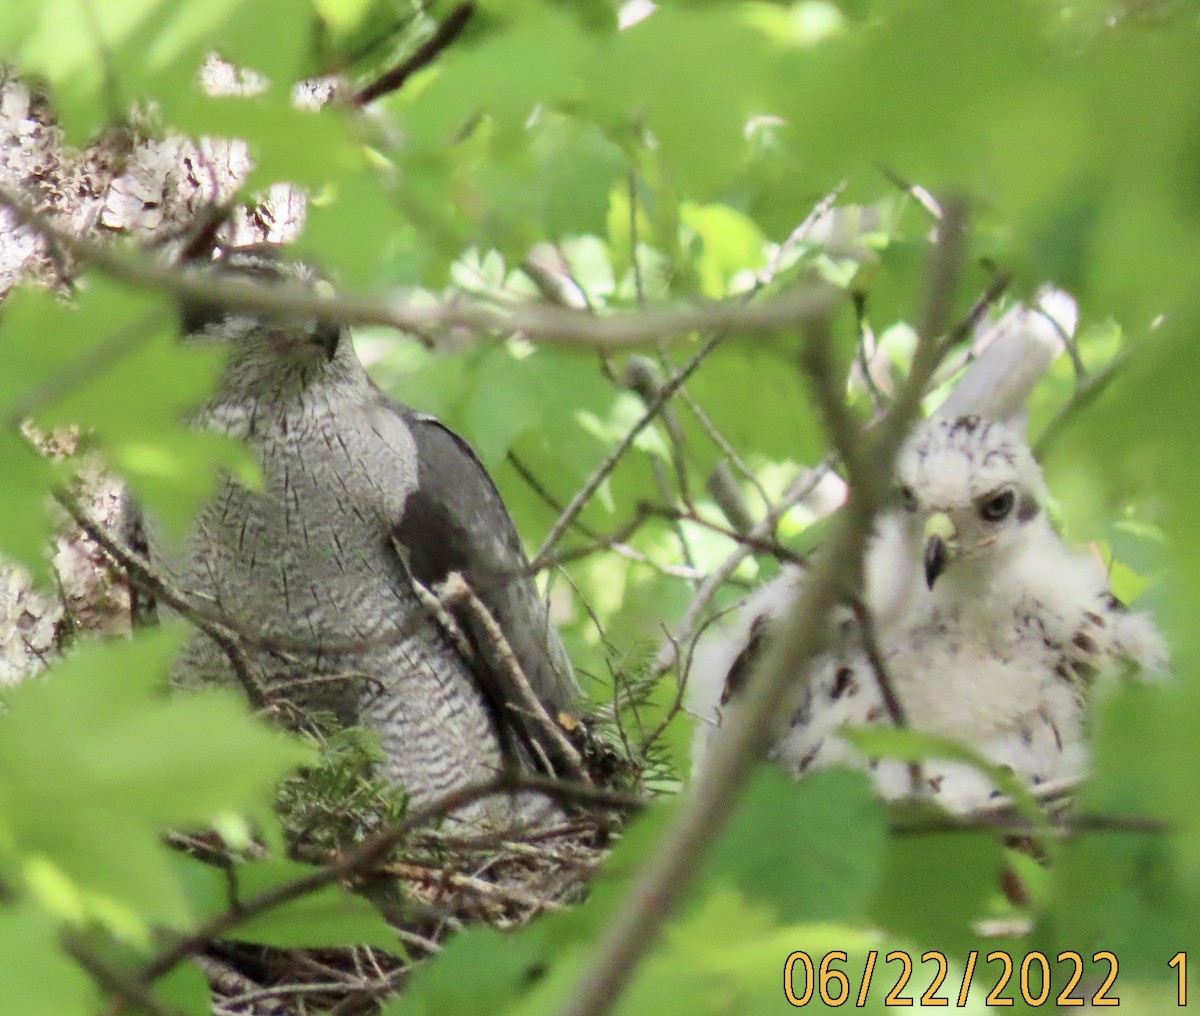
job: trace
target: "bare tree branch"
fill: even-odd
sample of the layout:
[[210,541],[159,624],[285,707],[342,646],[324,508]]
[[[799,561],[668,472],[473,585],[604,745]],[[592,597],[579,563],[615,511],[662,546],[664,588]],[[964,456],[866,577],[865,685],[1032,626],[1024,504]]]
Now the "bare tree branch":
[[890,718],[894,726],[899,728],[908,726],[906,713],[893,685],[886,667],[879,642],[874,619],[865,602],[860,598],[856,598],[850,602],[858,625],[861,642]]
[[662,308],[603,316],[541,303],[512,303],[499,307],[468,299],[435,300],[425,293],[407,293],[388,300],[347,296],[324,298],[302,284],[260,285],[236,278],[214,278],[211,272],[162,265],[145,256],[120,252],[114,247],[75,237],[29,207],[20,197],[0,187],[0,205],[11,210],[19,225],[31,228],[94,269],[130,286],[165,293],[180,301],[216,305],[253,314],[286,319],[309,318],[345,325],[378,325],[414,333],[464,331],[474,336],[520,334],[532,342],[577,349],[612,350],[650,345],[659,340],[696,333],[715,336],[767,334],[796,325],[812,315],[822,314],[842,297],[825,284],[800,285],[774,298],[747,304],[745,300],[701,301],[682,308]]
[[242,647],[241,634],[222,621],[211,618],[186,596],[173,588],[142,558],[121,545],[86,513],[70,494],[62,490],[53,492],[55,499],[84,533],[104,551],[131,581],[186,617],[195,627],[212,639],[227,657],[232,671],[255,709],[269,710],[275,703],[252,672]]
[[[69,493],[60,490],[54,493],[54,498],[82,530],[104,552],[132,583],[178,613],[223,648],[226,642],[236,643],[238,650],[248,648],[272,654],[285,662],[301,665],[300,655],[319,653],[326,656],[363,654],[381,646],[399,643],[412,635],[429,615],[418,611],[391,631],[369,639],[327,640],[320,641],[266,634],[244,627],[234,618],[212,610],[172,584],[139,554],[124,546],[91,517]],[[350,675],[328,675],[320,680],[346,680]]]

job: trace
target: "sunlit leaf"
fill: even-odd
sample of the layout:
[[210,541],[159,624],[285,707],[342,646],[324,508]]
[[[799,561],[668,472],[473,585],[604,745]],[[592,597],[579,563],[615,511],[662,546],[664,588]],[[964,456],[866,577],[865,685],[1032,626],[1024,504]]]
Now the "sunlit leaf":
[[[284,948],[317,948],[351,944],[374,945],[394,952],[403,952],[395,934],[374,907],[363,897],[352,894],[336,883],[265,910],[262,914],[239,923],[236,935],[239,939]],[[240,864],[235,875],[238,898],[245,901],[306,879],[319,869],[282,859]],[[215,880],[227,885],[224,876],[218,871],[214,871]]]
[[711,874],[718,879],[731,878],[745,896],[768,905],[784,921],[854,920],[863,916],[880,877],[880,865],[886,834],[886,820],[863,775],[840,771],[818,773],[797,787],[791,779],[772,769],[762,768],[714,851]]
[[96,990],[83,972],[60,951],[58,940],[58,929],[43,915],[30,909],[0,908],[0,951],[6,959],[0,966],[0,990],[11,1012],[37,1016],[89,1016],[96,1011],[99,1001]]
[[245,809],[258,814],[269,801],[274,782],[308,755],[300,746],[248,717],[245,707],[232,692],[210,692],[173,699],[166,697],[164,684],[170,659],[179,648],[173,632],[155,632],[127,641],[89,647],[58,665],[46,680],[27,683],[4,692],[5,711],[0,720],[0,839],[20,856],[47,862],[62,872],[88,896],[110,899],[148,918],[180,922],[188,910],[158,837],[166,827],[204,824],[222,811]]

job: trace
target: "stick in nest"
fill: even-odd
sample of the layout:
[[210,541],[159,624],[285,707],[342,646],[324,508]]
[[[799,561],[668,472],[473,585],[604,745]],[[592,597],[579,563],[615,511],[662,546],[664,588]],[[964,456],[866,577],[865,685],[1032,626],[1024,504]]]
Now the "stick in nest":
[[585,784],[592,783],[578,752],[535,694],[511,646],[495,618],[460,573],[454,572],[432,592],[434,617],[448,629],[447,634],[458,647],[467,641],[461,626],[448,614],[459,607],[466,612],[470,630],[478,636],[472,649],[465,654],[467,659],[477,657],[493,683],[500,703],[524,720],[535,749],[541,753],[546,742],[565,773],[559,774]]

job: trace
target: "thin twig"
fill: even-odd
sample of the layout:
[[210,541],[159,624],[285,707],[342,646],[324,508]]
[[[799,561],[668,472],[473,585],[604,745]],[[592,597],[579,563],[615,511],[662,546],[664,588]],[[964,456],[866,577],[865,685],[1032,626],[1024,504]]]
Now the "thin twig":
[[637,216],[638,210],[637,178],[632,169],[627,175],[627,197],[629,204],[630,258],[635,286],[636,297],[639,308],[644,309],[646,300],[645,290],[638,249],[639,243]]
[[601,551],[609,550],[636,563],[648,566],[661,574],[691,582],[699,581],[704,575],[697,568],[684,565],[674,565],[662,563],[628,545],[626,541],[641,529],[650,517],[648,513],[636,514],[630,522],[611,534],[598,536],[590,543],[572,547],[546,557],[535,567],[527,566],[516,573],[522,575],[534,575],[546,570],[559,568],[568,563],[585,558]]
[[[969,814],[964,816],[940,815],[893,820],[890,826],[892,834],[902,836],[979,830],[1008,836],[1037,836],[1043,834],[1043,829],[1011,815]],[[1084,813],[1050,823],[1051,830],[1060,837],[1068,837],[1090,832],[1120,832],[1168,835],[1175,829],[1168,821],[1152,816]]]
[[[223,640],[236,642],[238,646],[272,654],[284,662],[299,666],[308,665],[298,656],[318,654],[325,656],[366,654],[382,646],[397,644],[412,636],[429,618],[426,611],[417,611],[392,631],[371,638],[315,641],[278,635],[268,635],[245,627],[226,615],[213,612],[190,596],[174,586],[142,557],[117,541],[63,490],[54,494],[57,501],[86,534],[124,573],[130,581],[182,616],[220,645]],[[346,680],[348,675],[329,675],[328,680]]]
[[1011,275],[1001,272],[995,274],[984,291],[977,299],[963,319],[951,329],[946,339],[947,350],[961,342],[971,334],[987,312],[1007,290],[1011,282]]
[[[688,642],[693,631],[719,589],[730,577],[743,560],[753,552],[752,546],[743,541],[701,583],[679,622],[660,646],[648,676],[648,680],[655,680],[677,663],[673,651],[675,645]],[[830,457],[813,468],[802,473],[794,480],[778,503],[769,506],[765,517],[745,536],[749,539],[758,540],[771,539],[781,519],[790,509],[810,496],[828,472],[832,461]]]
[[552,268],[540,263],[533,253],[522,261],[519,267],[521,271],[533,284],[543,298],[551,303],[561,307],[573,309],[585,309],[592,313],[596,313],[589,297],[573,274],[570,266],[561,250],[555,246],[554,251],[559,260],[557,268],[561,270],[561,276]]
[[372,982],[362,980],[355,982],[340,981],[285,984],[275,985],[244,991],[240,994],[227,996],[222,1001],[228,1007],[240,1006],[256,1002],[287,998],[291,996],[344,993],[348,990],[355,992],[381,995],[393,989],[393,978],[385,978]]
[[1045,427],[1034,444],[1033,451],[1035,458],[1042,460],[1060,438],[1067,425],[1078,413],[1094,403],[1129,365],[1132,353],[1127,347],[1100,370],[1078,385],[1070,400],[1061,408]]
[[187,618],[196,628],[212,639],[227,657],[230,667],[253,707],[260,710],[268,710],[277,705],[252,672],[240,640],[240,634],[224,622],[207,617],[191,600],[169,584],[144,560],[118,543],[64,490],[53,492],[54,498],[86,535],[120,567],[129,580]]
[[543,898],[518,888],[487,881],[476,876],[450,870],[440,866],[436,868],[405,861],[386,864],[379,870],[383,873],[413,881],[435,884],[446,887],[465,890],[491,902],[514,905],[528,908],[534,913],[545,911],[557,911],[563,909],[562,904],[555,900]]
[[[687,689],[690,666],[681,666],[678,670],[676,677],[676,690],[673,700],[662,718],[650,732],[644,736],[639,747],[638,757],[645,758],[648,752],[682,708]],[[681,655],[677,643],[674,647],[677,658]],[[671,635],[668,630],[665,634],[666,638],[671,639]]]
[[475,3],[460,3],[440,22],[432,35],[401,63],[359,90],[354,97],[354,104],[361,107],[388,93],[398,90],[416,72],[429,64],[460,36],[475,11]]
[[544,540],[533,560],[532,567],[538,567],[563,534],[574,522],[583,509],[639,435],[655,418],[674,394],[700,365],[720,341],[720,337],[712,337],[684,365],[678,373],[662,386],[657,396],[648,404],[645,412],[593,473],[571,500]]
[[[866,319],[866,294],[856,293],[852,296],[855,311],[857,342],[856,351],[858,366],[871,401],[873,411],[878,413],[886,403],[886,399],[874,376],[872,360],[876,350],[873,333]],[[868,352],[868,340],[872,348]]]
[[[878,689],[892,723],[897,728],[908,727],[906,712],[893,684],[883,656],[873,615],[860,595],[850,599],[850,606],[859,627],[860,641],[872,671]],[[907,766],[911,789],[914,795],[919,794],[923,783],[923,765],[918,761],[909,761]]]
[[[626,369],[627,384],[639,397],[645,406],[652,404],[658,397],[664,383],[662,367],[674,375],[674,370],[664,350],[660,348],[658,365],[647,356],[630,356]],[[665,404],[659,415],[668,438],[669,452],[676,479],[678,498],[689,510],[693,508],[687,465],[686,440],[673,407]],[[651,463],[664,502],[671,503],[675,498],[664,467],[658,457],[652,457]],[[673,528],[680,545],[684,563],[690,567],[694,567],[694,557],[682,527],[676,524]]]
[[683,510],[668,508],[663,506],[641,503],[637,508],[642,517],[656,517],[679,521],[686,521],[725,537],[734,543],[743,545],[753,552],[772,555],[782,562],[801,564],[804,560],[803,556],[798,554],[774,539],[756,536],[751,532],[744,533],[704,518],[694,510]]
[[755,285],[755,290],[761,289],[773,281],[783,267],[783,262],[792,249],[805,240],[818,221],[830,212],[846,188],[848,181],[844,180],[839,183],[812,207],[805,219],[795,227],[786,239],[779,246],[765,268],[758,275]]
[[1086,380],[1088,376],[1086,368],[1083,362],[1075,335],[1067,330],[1057,318],[1046,310],[1039,301],[1032,304],[1029,308],[1029,312],[1040,317],[1048,323],[1061,340],[1072,363],[1077,385],[1082,385]]
[[755,489],[765,505],[769,503],[770,499],[759,478],[699,404],[691,395],[685,385],[680,391],[680,398],[696,418],[708,437],[742,475]]
[[894,688],[883,657],[873,617],[869,609],[860,597],[849,601],[858,625],[862,645],[874,674],[875,680],[893,725],[898,728],[908,727],[908,723],[904,708]]
[[943,208],[929,191],[920,185],[911,183],[903,178],[899,173],[884,165],[881,170],[886,179],[899,189],[914,198],[929,214],[934,220],[941,221],[944,216]]

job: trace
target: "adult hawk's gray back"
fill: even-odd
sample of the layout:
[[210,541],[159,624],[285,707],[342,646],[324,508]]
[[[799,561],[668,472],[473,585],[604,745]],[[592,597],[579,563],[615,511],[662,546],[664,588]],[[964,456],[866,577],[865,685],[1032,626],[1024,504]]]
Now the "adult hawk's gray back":
[[[430,613],[414,582],[428,589],[460,572],[499,623],[530,684],[551,717],[572,706],[577,690],[568,658],[526,571],[528,564],[509,514],[487,473],[466,442],[435,420],[388,399],[369,379],[345,330],[312,320],[268,321],[215,308],[196,308],[185,324],[194,341],[217,340],[228,345],[227,361],[213,397],[197,417],[199,425],[244,439],[258,459],[264,486],[256,492],[228,477],[198,517],[185,551],[164,553],[164,567],[182,588],[239,627],[288,644],[288,653],[247,648],[248,659],[270,693],[379,731],[386,760],[383,772],[420,804],[513,766],[529,768],[554,757],[554,746],[520,706],[506,699],[483,653],[463,652],[474,632],[465,620],[455,636]],[[264,281],[313,281],[309,268],[280,261],[267,250],[252,248],[228,253],[221,267]],[[200,634],[191,644],[178,669],[182,679],[231,679],[229,658],[212,640]]]

